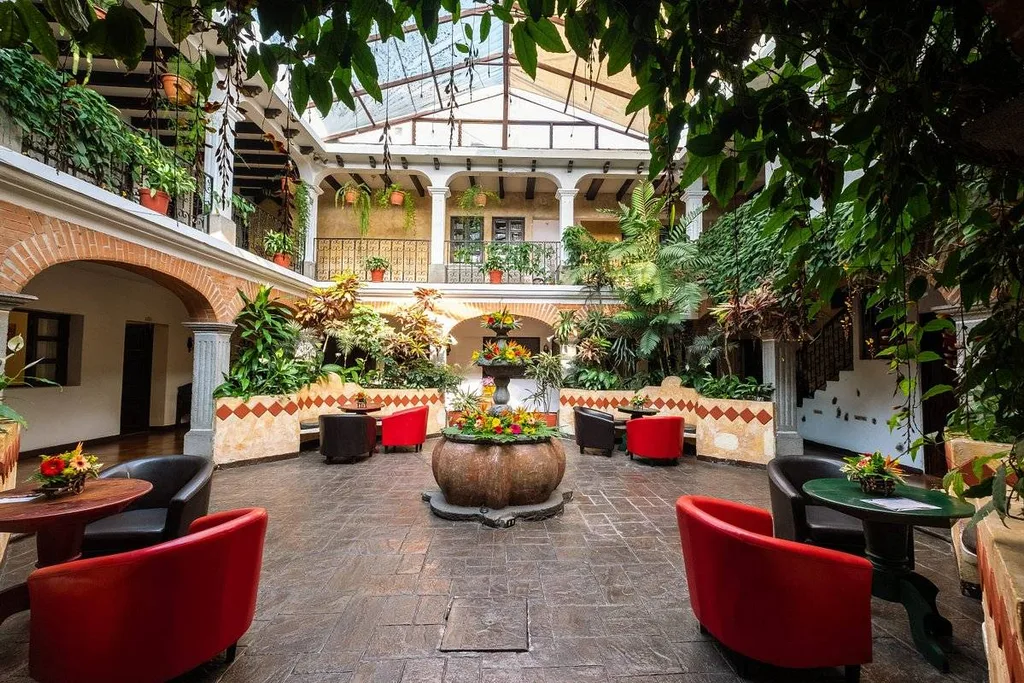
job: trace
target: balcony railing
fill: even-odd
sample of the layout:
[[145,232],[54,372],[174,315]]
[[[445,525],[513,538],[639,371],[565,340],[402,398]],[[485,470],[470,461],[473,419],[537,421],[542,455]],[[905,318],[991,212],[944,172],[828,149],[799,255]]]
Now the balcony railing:
[[[140,202],[139,193],[141,186],[134,177],[133,169],[129,164],[113,161],[105,166],[86,168],[76,163],[70,150],[57,145],[55,141],[26,133],[21,136],[21,153],[62,172],[90,183],[100,188],[136,202]],[[187,168],[196,182],[197,189],[193,192],[183,193],[171,199],[168,215],[178,222],[208,233],[208,209],[213,192],[213,181],[203,170],[179,157],[177,161],[182,168]]]
[[[287,228],[282,211],[269,211],[257,206],[255,212],[245,221],[236,226],[236,246],[269,260],[273,259],[274,254],[268,254],[264,246],[265,236],[270,232],[285,232]],[[295,240],[295,249],[289,266],[291,270],[301,273],[305,256],[305,239],[298,236]]]
[[430,240],[413,239],[338,238],[317,238],[317,266],[316,279],[327,280],[339,273],[350,271],[362,276],[366,275],[365,261],[371,257],[379,257],[388,260],[390,265],[384,275],[384,281],[405,282],[428,282],[430,254]]
[[483,265],[488,252],[500,249],[505,257],[518,266],[503,273],[502,283],[521,284],[558,284],[561,278],[562,260],[562,244],[557,241],[505,242],[467,241],[446,241],[445,272],[445,281],[449,283],[488,283],[488,273],[484,272]]

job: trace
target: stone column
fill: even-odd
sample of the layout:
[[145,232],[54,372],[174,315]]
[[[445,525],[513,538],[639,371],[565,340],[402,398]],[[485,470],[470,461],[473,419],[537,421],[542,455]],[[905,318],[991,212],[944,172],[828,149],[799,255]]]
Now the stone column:
[[427,186],[431,199],[431,227],[430,250],[430,264],[428,278],[429,282],[445,282],[445,244],[447,232],[446,219],[447,211],[446,202],[451,193],[447,186]]
[[310,214],[308,218],[308,226],[305,237],[303,260],[303,274],[316,280],[316,240],[318,232],[318,214],[319,200],[324,191],[322,188],[316,186],[312,183],[307,182],[310,189]]
[[223,382],[230,365],[230,337],[235,325],[230,323],[202,322],[187,322],[183,325],[193,332],[193,374],[190,428],[184,439],[184,454],[213,457],[213,445],[214,401],[212,397],[214,389]]
[[577,188],[560,188],[554,191],[559,202],[559,239],[561,240],[565,228],[575,225],[575,218],[574,203],[579,191]]
[[[227,138],[226,150],[233,150],[235,143],[235,128],[238,122],[244,119],[244,115],[236,106],[227,111],[226,94],[217,84],[228,78],[224,70],[216,70],[214,77],[214,83],[210,102],[223,102],[224,106],[209,116],[208,127],[205,140],[204,171],[212,180],[212,195],[210,199],[209,234],[223,240],[234,246],[236,242],[236,227],[232,217],[231,195],[233,191],[234,155],[229,153],[222,164],[217,153],[222,148],[222,136]],[[223,125],[227,116],[227,126]]]
[[774,385],[774,416],[776,431],[776,456],[803,454],[803,438],[798,434],[797,414],[796,355],[798,346],[797,342],[763,339],[762,344],[763,374],[764,382]]
[[[683,196],[686,216],[703,208],[703,199],[707,193],[703,188],[703,178],[697,180],[686,188]],[[690,241],[696,241],[702,233],[703,225],[703,218],[701,214],[687,225],[686,230]]]

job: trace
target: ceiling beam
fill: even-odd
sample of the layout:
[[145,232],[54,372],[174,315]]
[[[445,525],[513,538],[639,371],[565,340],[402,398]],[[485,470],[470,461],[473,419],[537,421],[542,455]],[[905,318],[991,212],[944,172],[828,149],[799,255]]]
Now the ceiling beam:
[[504,176],[498,176],[498,193],[499,199],[504,199],[505,197]]
[[634,181],[631,179],[626,179],[622,184],[616,194],[616,198],[617,202],[622,202],[627,192],[628,192]]
[[618,96],[628,100],[632,98],[633,94],[591,79],[578,75],[574,76],[571,72],[543,63],[538,62],[537,68],[544,71],[570,79],[577,81],[592,88]]
[[589,201],[593,201],[595,200],[600,189],[603,184],[604,180],[603,178],[594,178],[591,182],[589,187],[584,197]]
[[426,194],[426,190],[418,176],[419,175],[413,174],[409,177],[411,177],[411,181],[415,187],[420,197],[424,197]]
[[526,185],[526,189],[525,198],[528,200],[533,200],[535,195],[536,177],[531,176],[527,180]]
[[325,180],[332,189],[336,192],[340,191],[342,186],[337,180],[334,176],[328,176]]
[[469,182],[471,187],[475,187],[477,184],[476,177],[472,175],[470,175],[469,177],[468,175]]
[[369,185],[359,173],[352,173],[351,175],[353,179],[357,184],[362,185],[369,188]]

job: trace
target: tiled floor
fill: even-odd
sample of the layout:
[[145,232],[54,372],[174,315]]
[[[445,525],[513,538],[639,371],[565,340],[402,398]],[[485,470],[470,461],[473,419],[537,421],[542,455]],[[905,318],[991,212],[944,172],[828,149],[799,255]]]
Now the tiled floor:
[[[563,516],[543,522],[522,522],[510,530],[491,530],[474,523],[446,522],[431,516],[419,493],[432,487],[429,444],[423,453],[378,454],[366,463],[326,466],[314,452],[291,460],[219,471],[215,476],[213,506],[218,509],[256,505],[269,508],[270,518],[257,618],[230,668],[219,659],[184,677],[182,683],[347,683],[351,682],[540,683],[733,683],[738,680],[718,645],[701,636],[689,608],[673,505],[679,494],[699,493],[768,506],[765,471],[686,460],[676,467],[648,467],[623,457],[580,456],[574,445],[567,445],[569,465],[564,484],[576,493]],[[874,601],[874,663],[865,667],[862,680],[877,683],[986,682],[978,602],[961,597],[948,543],[919,533],[918,568],[940,586],[939,606],[954,624],[950,675],[941,675],[912,650],[902,607]],[[451,597],[498,597],[512,595],[529,598],[529,652],[443,653],[438,650]],[[26,681],[27,616],[19,615],[0,626],[0,680]],[[34,560],[32,542],[15,543],[1,579],[6,583],[24,576]],[[811,672],[763,670],[755,675],[765,681],[842,681],[839,669]]]

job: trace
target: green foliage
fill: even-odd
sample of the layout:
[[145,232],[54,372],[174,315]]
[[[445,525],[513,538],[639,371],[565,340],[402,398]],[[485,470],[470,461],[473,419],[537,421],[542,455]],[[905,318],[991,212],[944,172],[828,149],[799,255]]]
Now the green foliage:
[[490,271],[513,272],[528,276],[547,276],[547,264],[555,249],[547,244],[531,242],[492,242],[486,245],[484,258],[480,268],[481,272],[486,273]]
[[362,236],[369,233],[371,208],[373,204],[370,191],[364,184],[349,180],[336,191],[335,198],[335,206],[341,205],[343,209],[349,206],[345,198],[348,193],[355,193],[355,200],[352,206],[358,212],[359,226],[359,231]]
[[237,292],[243,301],[243,306],[235,320],[238,338],[238,355],[223,383],[214,390],[214,398],[235,397],[247,400],[255,395],[282,395],[295,392],[310,380],[310,367],[294,356],[299,336],[299,327],[293,322],[291,310],[274,297],[271,287],[261,286],[251,299],[242,291]]
[[597,367],[581,367],[574,365],[565,376],[564,387],[591,390],[609,390],[621,388],[621,380],[616,372]]
[[256,206],[253,202],[234,192],[231,197],[232,215],[241,225],[248,225],[248,224],[256,210]]
[[755,211],[753,202],[746,202],[732,211],[725,213],[700,235],[697,244],[701,259],[702,271],[701,283],[715,302],[727,301],[736,291],[742,294],[757,287],[766,281],[773,282],[785,272],[785,263],[780,257],[782,242],[781,226],[766,233],[771,215],[769,210]]
[[309,228],[311,214],[314,209],[312,202],[312,190],[309,184],[303,181],[297,183],[294,196],[295,218],[294,224],[295,236],[296,241],[303,243]]
[[525,369],[525,377],[532,380],[536,383],[536,391],[528,396],[527,401],[535,405],[544,412],[550,412],[550,391],[562,388],[563,382],[563,362],[560,354],[540,353],[532,357],[532,364]]
[[614,267],[608,255],[614,242],[598,240],[583,225],[568,226],[563,232],[563,244],[566,256],[565,268],[570,282],[598,291],[611,286]]
[[402,193],[403,223],[403,229],[407,232],[411,231],[415,226],[416,219],[415,206],[415,199],[412,192],[410,192],[400,185],[394,183],[376,191],[374,198],[375,203],[382,208],[386,208],[393,207],[391,200],[391,196],[395,193]]
[[774,389],[772,384],[763,384],[751,377],[743,378],[736,375],[724,375],[720,377],[713,377],[709,375],[695,377],[693,387],[703,396],[708,398],[759,401],[768,401],[772,400]]
[[326,332],[336,340],[339,351],[345,359],[356,349],[361,349],[374,359],[381,357],[388,339],[394,332],[383,316],[370,306],[363,304],[356,304],[348,317],[329,323]]
[[448,404],[451,411],[463,413],[468,413],[479,409],[482,399],[480,392],[474,388],[468,387],[457,387],[448,393],[449,402]]
[[279,254],[294,255],[296,251],[296,241],[292,236],[284,232],[278,231],[268,231],[264,237],[263,246],[264,250],[267,254],[274,255]]
[[494,201],[500,202],[499,196],[495,193],[485,189],[477,185],[471,185],[468,189],[462,192],[459,196],[457,202],[457,206],[462,209],[476,213],[482,213],[482,208],[476,204],[477,197],[482,196]]
[[380,256],[372,256],[367,258],[364,264],[365,270],[369,271],[380,270],[385,271],[390,268],[391,264],[388,259]]

